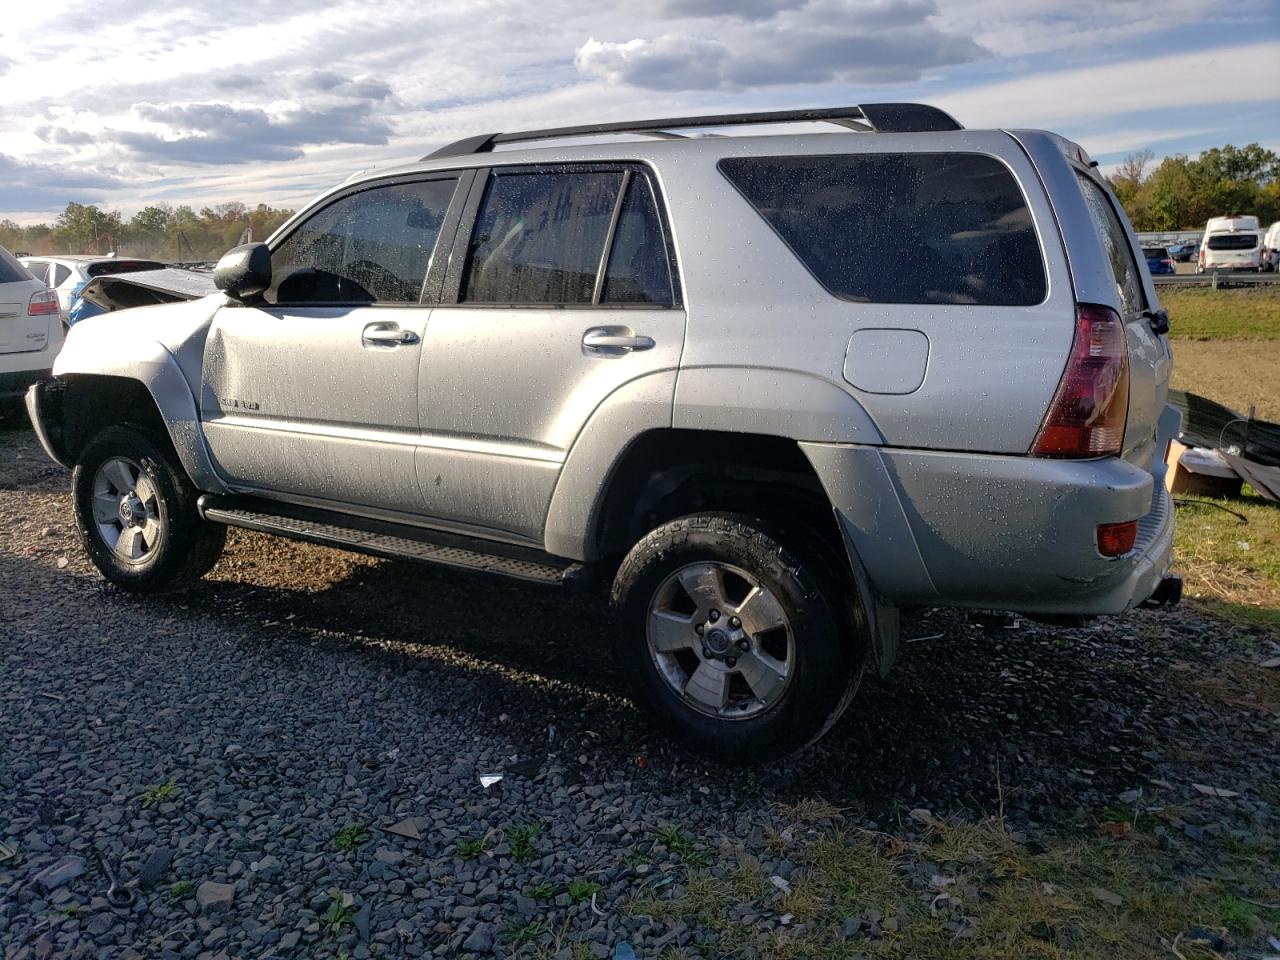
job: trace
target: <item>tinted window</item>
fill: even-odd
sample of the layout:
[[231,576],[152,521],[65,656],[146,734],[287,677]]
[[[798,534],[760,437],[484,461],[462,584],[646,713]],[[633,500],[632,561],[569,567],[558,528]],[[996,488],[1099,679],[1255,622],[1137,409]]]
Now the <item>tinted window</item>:
[[595,284],[622,176],[621,171],[598,172],[494,173],[488,181],[471,241],[459,299],[465,302],[516,304],[592,304]]
[[1244,234],[1220,234],[1210,235],[1207,245],[1210,250],[1250,250],[1258,245],[1258,234],[1246,233]]
[[1046,287],[1041,252],[1025,201],[1010,171],[993,158],[976,155],[938,154],[870,154],[721,160],[720,168],[832,294],[849,300],[888,303],[1027,305],[1043,301]]
[[1143,254],[1148,259],[1164,259],[1168,257],[1170,252],[1165,248],[1143,248]]
[[[26,263],[26,271],[43,283],[47,283],[47,275],[49,263],[45,261],[33,260]],[[15,276],[5,276],[0,279],[4,282],[9,282],[16,279],[26,279],[19,270],[19,274]],[[1,272],[4,267],[0,267]],[[4,262],[0,259],[0,263]]]
[[50,285],[55,287],[63,284],[71,275],[71,269],[62,264],[52,264],[53,274]]
[[666,306],[673,304],[671,276],[663,234],[652,190],[646,177],[634,174],[630,179],[615,231],[600,299],[601,304],[644,303]]
[[86,272],[89,277],[112,275],[158,269],[164,268],[165,264],[157,261],[137,260],[112,260],[98,262],[88,266]]
[[1091,217],[1102,240],[1114,277],[1123,312],[1127,316],[1133,316],[1144,310],[1144,304],[1141,284],[1125,231],[1108,198],[1101,188],[1087,177],[1078,175]]
[[415,303],[420,300],[421,288],[457,180],[451,178],[377,187],[341,198],[313,215],[287,237],[272,253],[273,284],[266,297],[271,302],[368,302]]

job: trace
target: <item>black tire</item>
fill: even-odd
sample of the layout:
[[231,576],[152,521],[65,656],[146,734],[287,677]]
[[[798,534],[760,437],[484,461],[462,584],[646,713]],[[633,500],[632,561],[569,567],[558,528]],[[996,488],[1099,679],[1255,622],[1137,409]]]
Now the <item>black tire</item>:
[[[769,761],[795,753],[817,740],[834,724],[855,694],[865,662],[866,639],[856,635],[848,588],[828,564],[828,553],[795,536],[780,537],[766,530],[763,522],[739,515],[697,514],[666,522],[639,541],[622,562],[613,584],[612,603],[618,627],[618,661],[631,681],[636,698],[682,745],[730,764],[741,765]],[[790,678],[778,699],[763,712],[743,718],[726,719],[709,715],[688,704],[662,673],[650,652],[648,636],[651,600],[671,575],[693,564],[710,561],[730,565],[748,574],[773,593],[786,615],[794,640]]]
[[[75,513],[81,540],[91,561],[108,580],[125,590],[147,593],[182,587],[202,577],[216,564],[225,544],[226,526],[201,520],[195,506],[199,493],[189,480],[166,439],[154,438],[137,425],[127,424],[105,428],[87,446],[73,472],[72,483]],[[129,562],[110,548],[94,519],[93,505],[95,477],[101,465],[114,458],[124,458],[137,465],[154,487],[161,532],[153,549],[141,561]]]

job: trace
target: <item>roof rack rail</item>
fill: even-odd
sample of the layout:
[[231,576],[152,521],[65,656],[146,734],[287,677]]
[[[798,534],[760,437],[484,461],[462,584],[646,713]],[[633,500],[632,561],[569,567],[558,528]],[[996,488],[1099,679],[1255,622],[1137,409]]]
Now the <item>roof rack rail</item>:
[[465,138],[449,144],[425,156],[421,160],[468,155],[492,151],[498,144],[609,134],[634,134],[669,139],[681,137],[670,132],[674,129],[782,123],[829,122],[860,132],[933,132],[959,130],[964,128],[947,113],[930,105],[910,103],[881,103],[846,107],[697,116],[589,124],[515,132],[483,134]]

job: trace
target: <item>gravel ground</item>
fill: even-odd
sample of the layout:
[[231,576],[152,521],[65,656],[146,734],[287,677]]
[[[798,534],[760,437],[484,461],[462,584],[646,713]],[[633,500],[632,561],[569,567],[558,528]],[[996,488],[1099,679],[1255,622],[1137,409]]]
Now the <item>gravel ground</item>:
[[[623,940],[642,958],[705,942],[696,928],[629,915],[625,903],[677,873],[690,848],[658,833],[674,826],[709,860],[745,847],[783,877],[791,867],[764,841],[781,805],[819,798],[847,809],[852,821],[892,832],[912,807],[947,817],[979,817],[1000,810],[1030,836],[1049,836],[1068,819],[1096,814],[1137,788],[1180,805],[1179,844],[1192,852],[1203,837],[1280,835],[1277,712],[1250,684],[1276,637],[1225,625],[1186,606],[1173,613],[1143,611],[1072,630],[939,611],[909,619],[905,652],[893,677],[869,681],[843,720],[814,750],[789,762],[751,771],[722,770],[667,745],[632,707],[610,665],[608,627],[593,603],[492,580],[470,579],[233,530],[225,557],[207,580],[188,593],[137,599],[110,588],[91,571],[75,540],[64,471],[46,460],[28,430],[0,429],[0,843],[0,936],[8,960],[51,958],[543,955],[612,957]],[[112,909],[98,853],[138,887],[134,906]],[[57,884],[42,872],[63,862],[84,872]],[[1220,786],[1239,796],[1206,798],[1192,783]],[[384,830],[411,818],[417,839]],[[516,950],[511,934],[521,928],[533,942]]]

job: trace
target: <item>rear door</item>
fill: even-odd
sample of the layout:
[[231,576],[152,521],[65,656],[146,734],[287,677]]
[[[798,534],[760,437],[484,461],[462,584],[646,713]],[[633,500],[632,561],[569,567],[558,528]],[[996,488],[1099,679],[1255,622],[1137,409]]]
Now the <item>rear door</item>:
[[1140,250],[1133,232],[1121,218],[1108,192],[1088,174],[1077,171],[1090,216],[1100,237],[1113,274],[1129,349],[1130,398],[1123,450],[1124,458],[1150,469],[1155,456],[1156,426],[1167,399],[1171,360],[1167,337],[1153,332],[1149,311],[1158,309],[1154,287],[1138,266],[1136,257]]
[[649,171],[638,163],[495,168],[478,177],[472,188],[443,295],[428,324],[419,389],[423,435],[417,467],[428,511],[438,519],[541,544],[548,501],[568,452],[592,412],[616,389],[649,373],[677,368],[683,343],[685,318],[659,195]]
[[422,505],[413,462],[419,427],[417,390],[422,344],[430,308],[423,291],[438,238],[458,212],[450,206],[460,178],[452,173],[353,188],[310,215],[273,247],[273,282],[263,304],[223,306],[215,316],[206,344],[200,412],[216,467],[234,488],[323,505],[419,513]]

